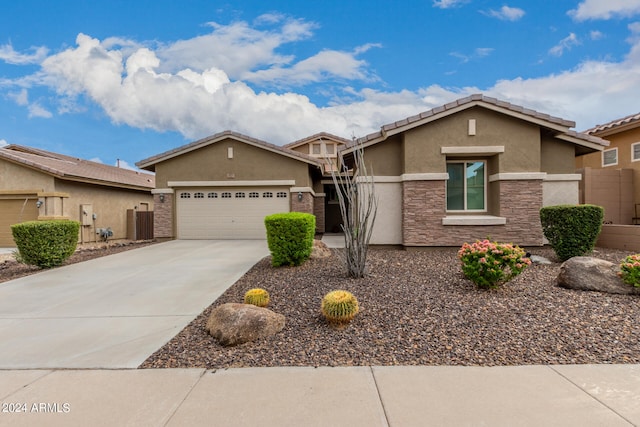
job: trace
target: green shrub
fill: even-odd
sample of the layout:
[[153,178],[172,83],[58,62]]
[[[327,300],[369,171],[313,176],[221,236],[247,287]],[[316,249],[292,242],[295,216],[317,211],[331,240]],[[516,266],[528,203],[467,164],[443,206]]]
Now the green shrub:
[[310,214],[297,212],[283,213],[270,215],[265,218],[268,245],[272,258],[272,265],[276,267],[285,265],[290,266],[296,266],[301,264],[309,258],[312,250],[315,231],[315,216]]
[[269,293],[265,289],[259,288],[253,288],[246,292],[244,296],[244,304],[251,304],[260,307],[267,307],[270,301],[270,297]]
[[620,266],[620,276],[624,282],[635,287],[640,287],[640,254],[628,255],[621,263]]
[[473,244],[465,243],[458,252],[458,256],[461,261],[464,275],[478,286],[485,288],[496,288],[502,284],[507,282],[522,272],[527,267],[531,264],[531,260],[525,257],[525,251],[519,247],[509,244],[503,244],[486,240],[482,241],[477,241]]
[[344,290],[335,290],[325,295],[321,304],[321,312],[326,319],[331,323],[338,324],[344,324],[351,321],[359,311],[359,305],[355,296],[349,292]]
[[601,206],[589,205],[559,205],[555,206],[543,207],[540,211],[540,216],[543,232],[559,259],[563,261],[576,256],[582,256],[593,250],[598,236],[601,230],[604,216],[604,210]]
[[52,220],[48,221],[33,221],[25,222],[11,226],[13,236],[22,262],[44,268],[50,268],[60,265],[74,253],[77,245],[80,224],[76,221],[64,220]]

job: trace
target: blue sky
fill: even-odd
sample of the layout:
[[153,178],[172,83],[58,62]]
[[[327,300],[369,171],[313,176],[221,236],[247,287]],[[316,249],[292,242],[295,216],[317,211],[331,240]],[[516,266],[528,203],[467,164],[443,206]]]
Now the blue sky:
[[0,145],[21,144],[114,165],[119,158],[124,166],[222,130],[232,130],[281,145],[324,130],[347,138],[375,132],[380,126],[474,93],[482,93],[576,122],[577,131],[640,111],[640,0],[525,1],[457,0],[357,1],[341,0],[273,1],[141,0],[79,1],[23,0],[3,3],[0,19]]

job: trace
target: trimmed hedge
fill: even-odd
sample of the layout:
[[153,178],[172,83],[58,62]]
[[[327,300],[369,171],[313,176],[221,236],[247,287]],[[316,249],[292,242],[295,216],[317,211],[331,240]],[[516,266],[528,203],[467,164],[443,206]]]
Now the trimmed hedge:
[[315,225],[316,221],[315,216],[307,213],[295,212],[288,213],[279,213],[267,216],[264,221],[266,229],[268,246],[272,257],[272,265],[275,267],[286,265],[291,266],[296,266],[301,264],[309,258],[312,250],[315,231]]
[[60,265],[74,253],[77,246],[80,225],[79,221],[63,220],[51,220],[47,221],[30,221],[17,224],[11,226],[13,236],[16,243],[21,261],[27,264],[45,268],[51,268]]
[[556,254],[561,261],[577,256],[582,256],[593,250],[598,236],[601,230],[604,216],[604,207],[586,204],[588,205],[562,205],[543,207],[540,211],[540,217],[544,235],[549,241]]

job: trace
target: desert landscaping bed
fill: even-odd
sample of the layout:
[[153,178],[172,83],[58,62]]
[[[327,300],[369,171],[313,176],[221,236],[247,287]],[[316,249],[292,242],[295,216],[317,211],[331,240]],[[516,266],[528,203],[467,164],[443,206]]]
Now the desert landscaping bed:
[[[309,260],[300,267],[272,268],[268,256],[257,264],[181,332],[142,364],[140,368],[210,368],[292,366],[422,365],[508,365],[608,363],[640,363],[640,297],[568,290],[555,286],[561,263],[547,265],[535,264],[515,279],[498,290],[480,290],[463,277],[456,256],[456,248],[416,252],[376,249],[370,251],[368,278],[355,280],[347,278],[335,251],[330,258]],[[274,336],[234,347],[221,347],[205,330],[206,319],[213,308],[226,302],[242,302],[244,293],[252,287],[265,287],[271,294],[270,309],[287,317],[285,328]],[[322,296],[333,289],[347,289],[359,299],[361,312],[346,328],[337,329],[328,325],[318,312]],[[591,255],[618,263],[628,252],[597,248]],[[531,253],[555,260],[554,252],[548,248],[532,248]]]

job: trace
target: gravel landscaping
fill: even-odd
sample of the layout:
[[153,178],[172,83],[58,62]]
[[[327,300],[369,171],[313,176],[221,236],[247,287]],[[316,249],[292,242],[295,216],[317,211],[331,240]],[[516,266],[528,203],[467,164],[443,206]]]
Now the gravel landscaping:
[[[535,264],[514,280],[497,290],[479,290],[462,275],[456,255],[457,248],[416,252],[376,249],[370,250],[368,278],[355,280],[347,278],[335,251],[330,258],[309,260],[300,267],[272,268],[268,256],[257,264],[179,334],[142,364],[141,368],[212,368],[290,366],[421,365],[508,365],[608,363],[640,363],[640,297],[568,290],[557,287],[555,282],[560,266],[558,262],[548,265]],[[287,317],[285,328],[275,336],[229,348],[221,347],[205,330],[205,323],[212,308],[226,302],[242,302],[244,293],[252,287],[264,287],[271,295],[270,309]],[[319,308],[322,296],[333,289],[347,289],[360,301],[361,312],[346,328],[339,329],[329,326],[320,315]],[[630,252],[598,249],[591,255],[618,263]],[[555,260],[554,252],[548,248],[532,248],[531,253]]]

